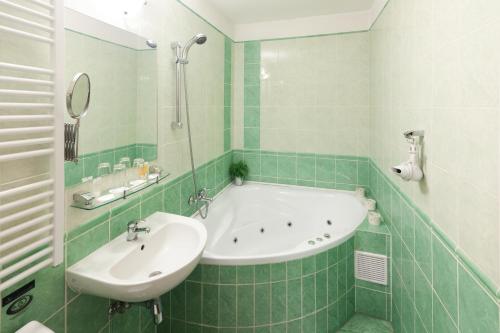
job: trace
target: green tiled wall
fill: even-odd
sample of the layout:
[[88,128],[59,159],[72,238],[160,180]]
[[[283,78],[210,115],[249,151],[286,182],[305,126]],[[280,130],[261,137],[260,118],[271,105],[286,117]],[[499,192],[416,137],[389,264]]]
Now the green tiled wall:
[[[181,285],[163,297],[167,320],[159,328],[154,326],[149,312],[138,306],[111,318],[106,315],[110,300],[84,295],[77,295],[64,285],[64,268],[74,263],[123,232],[129,219],[146,217],[157,210],[190,216],[195,210],[187,205],[187,198],[193,189],[189,173],[129,198],[124,204],[105,211],[102,215],[68,233],[65,242],[65,265],[41,271],[35,275],[37,286],[33,292],[34,301],[28,310],[15,317],[7,316],[3,307],[1,325],[2,332],[12,332],[30,320],[39,320],[57,332],[172,332],[235,332],[240,322],[244,326],[237,332],[290,332],[315,326],[318,332],[330,332],[348,319],[354,311],[385,319],[392,319],[396,332],[499,332],[499,308],[494,293],[481,275],[462,258],[434,226],[369,159],[360,157],[295,154],[245,150],[230,152],[198,168],[199,183],[214,190],[209,194],[214,195],[230,183],[226,170],[232,159],[245,159],[250,166],[251,180],[343,189],[352,189],[358,185],[369,187],[370,194],[374,197],[385,220],[385,226],[375,228],[363,223],[352,240],[342,246],[319,255],[282,264],[234,267],[202,265]],[[354,248],[391,256],[391,284],[387,287],[354,280],[353,255]],[[248,298],[248,306],[235,308],[234,301]],[[298,299],[289,310],[279,310],[280,306],[287,309],[289,300]],[[311,288],[315,297],[314,306],[306,288]],[[326,294],[319,284],[327,284]],[[300,294],[289,294],[299,289]],[[328,287],[333,283],[337,288]],[[278,302],[272,303],[275,296]]]
[[[388,278],[389,284],[386,286],[356,279],[355,283],[356,291],[356,304],[355,309],[357,313],[362,313],[374,317],[390,321],[392,308],[391,303],[391,288],[390,269]],[[365,220],[358,228],[355,235],[355,250],[369,252],[388,256],[390,265],[391,260],[391,235],[387,226],[383,224],[379,226],[372,226]]]
[[[195,208],[188,205],[188,196],[193,192],[191,174],[186,174],[169,182],[156,185],[145,191],[134,194],[121,205],[106,210],[96,218],[67,233],[65,237],[65,263],[55,268],[48,268],[39,272],[34,276],[24,280],[2,293],[3,297],[34,278],[37,286],[31,293],[35,298],[27,310],[15,316],[6,316],[7,307],[2,307],[0,332],[11,333],[18,329],[29,321],[36,320],[42,322],[57,333],[77,333],[112,332],[121,333],[156,332],[150,312],[143,307],[135,305],[124,314],[117,314],[112,317],[108,316],[109,299],[77,294],[65,286],[64,274],[65,269],[124,232],[128,221],[137,218],[144,218],[159,210],[187,216],[194,214]],[[210,189],[210,195],[215,195],[231,182],[227,171],[233,155],[229,152],[210,162],[200,166],[197,170],[200,185]]]
[[370,191],[377,201],[379,209],[383,216],[392,235],[392,321],[396,332],[421,332],[425,333],[464,332],[499,333],[500,329],[499,322],[499,304],[492,284],[469,262],[451,244],[443,234],[378,168],[374,163],[370,161]]
[[286,153],[246,150],[235,150],[233,158],[236,161],[245,160],[249,167],[249,180],[283,184],[307,186],[313,187],[330,188],[345,190],[354,190],[356,186],[369,186],[369,159],[361,157],[291,153]]
[[233,43],[231,39],[225,36],[224,53],[224,134],[224,152],[230,151],[232,146],[231,143],[231,126],[232,122],[231,118],[232,114],[232,65]]
[[80,183],[84,177],[97,176],[97,167],[99,163],[106,162],[110,163],[111,168],[123,157],[129,157],[132,163],[135,158],[142,158],[149,162],[157,159],[157,145],[153,144],[134,144],[131,145],[120,147],[99,152],[81,155],[78,164],[67,161],[65,163],[65,186],[72,186]]
[[244,130],[243,137],[245,149],[260,149],[260,64],[261,58],[260,45],[260,41],[244,42]]
[[339,246],[316,255],[301,259],[281,263],[250,266],[231,266],[199,265],[186,281],[163,297],[167,319],[160,327],[161,332],[183,333],[204,332],[309,332],[334,332],[354,315],[354,237]]

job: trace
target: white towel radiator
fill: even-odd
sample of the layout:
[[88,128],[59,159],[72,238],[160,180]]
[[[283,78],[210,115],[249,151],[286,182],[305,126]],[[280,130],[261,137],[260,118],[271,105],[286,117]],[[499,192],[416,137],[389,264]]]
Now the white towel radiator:
[[64,51],[63,0],[0,0],[0,292],[12,286],[45,267],[58,265],[63,262],[64,222],[64,171],[63,148],[64,82]]

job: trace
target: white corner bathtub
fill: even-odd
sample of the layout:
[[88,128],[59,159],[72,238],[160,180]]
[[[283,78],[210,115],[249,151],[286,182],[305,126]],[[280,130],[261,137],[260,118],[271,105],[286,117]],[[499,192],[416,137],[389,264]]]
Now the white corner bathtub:
[[367,212],[365,208],[352,192],[281,185],[272,185],[256,183],[248,183],[243,186],[229,186],[219,194],[211,205],[208,218],[204,220],[197,216],[206,226],[208,233],[208,239],[201,263],[215,265],[252,265],[284,262],[317,254],[339,245],[352,237],[356,229],[365,219]]

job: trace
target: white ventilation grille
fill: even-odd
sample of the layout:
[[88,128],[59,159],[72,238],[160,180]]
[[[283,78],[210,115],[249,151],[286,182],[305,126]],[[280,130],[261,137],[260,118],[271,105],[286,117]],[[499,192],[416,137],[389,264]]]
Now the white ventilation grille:
[[359,251],[355,251],[355,275],[356,279],[367,281],[383,285],[387,285],[387,256],[366,252]]

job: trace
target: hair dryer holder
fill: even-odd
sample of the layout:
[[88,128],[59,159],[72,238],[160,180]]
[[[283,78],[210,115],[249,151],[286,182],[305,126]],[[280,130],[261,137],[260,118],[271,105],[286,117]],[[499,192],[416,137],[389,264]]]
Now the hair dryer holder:
[[422,169],[420,165],[419,152],[417,139],[424,137],[424,130],[410,130],[403,133],[404,137],[406,138],[410,145],[409,152],[409,158],[407,161],[395,166],[391,167],[391,171],[396,175],[400,177],[406,181],[420,181],[424,175]]

